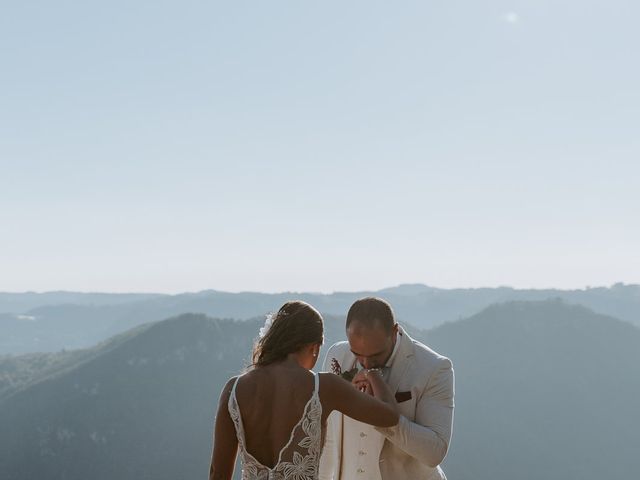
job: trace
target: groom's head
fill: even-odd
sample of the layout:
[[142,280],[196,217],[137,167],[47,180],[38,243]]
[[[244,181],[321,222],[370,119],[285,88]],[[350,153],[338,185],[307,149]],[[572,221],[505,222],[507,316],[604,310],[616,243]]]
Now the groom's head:
[[398,326],[395,321],[393,312],[390,305],[382,299],[373,297],[368,297],[357,300],[351,307],[347,315],[346,326],[346,331],[351,350],[361,365],[365,368],[383,367],[391,355],[397,338]]

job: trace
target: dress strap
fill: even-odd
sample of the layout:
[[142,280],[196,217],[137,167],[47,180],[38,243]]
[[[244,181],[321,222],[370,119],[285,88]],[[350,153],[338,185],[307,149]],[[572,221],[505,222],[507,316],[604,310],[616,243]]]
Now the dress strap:
[[239,379],[241,375],[239,375],[234,382],[230,394],[227,407],[231,417],[236,429],[236,435],[238,439],[240,444],[244,446],[244,428],[236,396],[236,387]]
[[237,376],[233,384],[227,404],[229,412],[232,413],[232,417],[233,419],[236,413],[238,422],[233,422],[237,424],[237,429],[243,432],[243,428],[240,416],[239,408],[236,397],[236,387],[239,379],[241,375]]
[[318,394],[319,392],[319,373],[315,372],[313,372],[314,374],[314,384],[315,382],[314,390],[314,394]]
[[231,397],[234,397],[235,399],[235,394],[236,388],[238,381],[241,376],[242,375],[238,375],[235,380],[232,387],[231,393]]

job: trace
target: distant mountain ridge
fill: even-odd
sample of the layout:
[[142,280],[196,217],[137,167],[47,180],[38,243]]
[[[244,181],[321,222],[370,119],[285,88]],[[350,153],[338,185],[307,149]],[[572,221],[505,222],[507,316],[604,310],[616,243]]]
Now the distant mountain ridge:
[[[601,478],[623,480],[640,467],[635,449],[640,443],[640,419],[633,399],[640,398],[640,328],[562,301],[538,302],[512,302],[492,306],[468,319],[448,323],[428,331],[413,330],[409,333],[453,360],[456,376],[456,409],[452,447],[444,466],[448,476],[459,480],[531,478],[596,480]],[[0,469],[5,480],[29,480],[33,478],[62,478],[70,480],[197,479],[206,475],[210,454],[213,419],[217,397],[225,379],[243,369],[262,319],[240,321],[211,319],[203,315],[184,315],[161,322],[145,325],[95,349],[92,355],[6,395],[0,402]],[[326,321],[326,345],[343,338],[343,318],[327,316]]]
[[[338,292],[331,294],[295,293],[291,292],[268,294],[251,292],[231,293],[212,290],[174,295],[148,294],[76,294],[71,292],[36,294],[0,294],[0,329],[5,333],[0,339],[0,354],[16,354],[41,351],[46,352],[68,349],[86,348],[137,325],[187,313],[201,313],[217,318],[249,319],[274,311],[285,301],[296,298],[307,301],[326,314],[344,316],[350,306],[356,299],[369,295],[381,296],[391,303],[399,319],[423,329],[430,328],[451,321],[471,316],[492,304],[518,300],[533,301],[559,298],[571,303],[583,305],[597,312],[640,325],[640,286],[617,284],[608,288],[603,287],[580,290],[518,290],[507,287],[468,289],[440,289],[418,284],[410,284],[373,291],[351,292]],[[31,307],[21,310],[6,310],[18,305]]]
[[61,305],[69,304],[76,305],[101,306],[122,304],[165,296],[164,294],[128,293],[91,293],[60,291],[52,291],[48,292],[26,292],[16,293],[0,292],[0,313],[19,313],[28,311],[42,306]]

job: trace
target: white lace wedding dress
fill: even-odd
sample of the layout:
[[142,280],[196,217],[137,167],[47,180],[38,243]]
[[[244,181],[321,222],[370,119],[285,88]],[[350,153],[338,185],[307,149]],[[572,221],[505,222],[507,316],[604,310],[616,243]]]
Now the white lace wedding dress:
[[314,390],[311,397],[305,406],[302,417],[292,430],[288,443],[283,447],[279,454],[278,461],[273,468],[269,468],[259,462],[246,450],[244,430],[235,392],[238,379],[234,383],[228,404],[228,408],[235,427],[239,444],[242,464],[242,480],[317,480],[321,446],[321,423],[322,409],[318,394],[319,388],[318,374],[314,372],[315,382]]

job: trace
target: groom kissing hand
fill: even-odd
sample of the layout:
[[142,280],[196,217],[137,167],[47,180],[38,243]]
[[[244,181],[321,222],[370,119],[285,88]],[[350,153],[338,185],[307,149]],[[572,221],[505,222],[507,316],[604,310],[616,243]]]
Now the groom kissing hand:
[[331,413],[327,422],[326,439],[321,459],[319,476],[321,480],[347,480],[364,479],[387,480],[404,479],[447,480],[439,464],[445,459],[451,437],[454,402],[454,376],[451,361],[410,337],[395,321],[391,305],[379,298],[367,297],[354,302],[347,315],[346,330],[348,342],[339,342],[329,348],[323,370],[329,370],[331,363],[338,363],[343,370],[359,368],[352,381],[355,387],[371,395],[372,376],[378,376],[388,385],[396,400],[400,418],[398,425],[390,428],[373,427],[354,420],[336,411]]

